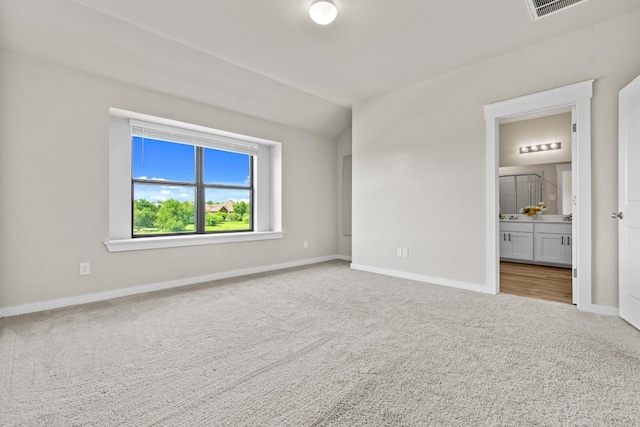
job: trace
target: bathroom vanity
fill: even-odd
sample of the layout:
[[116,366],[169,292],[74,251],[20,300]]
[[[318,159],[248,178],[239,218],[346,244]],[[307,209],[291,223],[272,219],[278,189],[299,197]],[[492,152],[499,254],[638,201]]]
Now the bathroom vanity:
[[567,221],[535,220],[501,220],[499,233],[500,245],[500,258],[506,261],[511,261],[570,267],[572,262],[572,231],[571,222]]

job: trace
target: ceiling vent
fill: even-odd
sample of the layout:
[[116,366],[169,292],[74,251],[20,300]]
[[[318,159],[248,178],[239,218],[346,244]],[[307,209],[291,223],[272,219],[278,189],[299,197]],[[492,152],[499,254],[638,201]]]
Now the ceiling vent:
[[525,0],[532,15],[533,21],[552,14],[572,6],[589,1],[587,0]]

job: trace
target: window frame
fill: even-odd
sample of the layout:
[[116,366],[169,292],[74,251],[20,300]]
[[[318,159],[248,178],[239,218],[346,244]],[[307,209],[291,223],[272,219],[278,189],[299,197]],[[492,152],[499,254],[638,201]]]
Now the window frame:
[[[193,182],[136,178],[133,175],[133,165],[131,175],[131,237],[136,239],[143,238],[150,238],[166,236],[212,234],[254,232],[254,202],[255,188],[254,183],[255,155],[240,153],[248,156],[249,164],[249,186],[214,184],[205,183],[204,174],[204,149],[223,151],[216,148],[199,145],[184,144],[194,148],[195,175]],[[184,187],[190,187],[194,189],[194,232],[189,231],[169,233],[135,234],[135,183],[147,185],[172,185]],[[249,200],[249,228],[237,230],[206,231],[206,189],[239,190],[248,191],[250,195]],[[163,142],[170,142],[157,137],[153,139]],[[133,146],[133,134],[131,144]],[[236,153],[236,151],[228,151]]]
[[[282,143],[274,141],[154,116],[110,107],[109,127],[109,232],[104,244],[109,252],[130,251],[232,243],[279,239],[284,237],[282,226]],[[224,142],[245,141],[257,146],[257,155],[253,157],[253,183],[254,187],[252,213],[252,231],[240,231],[229,233],[182,234],[148,237],[132,237],[132,214],[131,127],[130,123],[132,119],[144,121],[160,126],[173,127],[188,131],[210,135]]]

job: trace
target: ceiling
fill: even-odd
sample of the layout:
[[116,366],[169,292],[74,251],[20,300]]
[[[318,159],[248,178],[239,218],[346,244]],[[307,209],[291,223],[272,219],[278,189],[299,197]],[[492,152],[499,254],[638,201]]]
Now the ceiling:
[[413,84],[510,51],[640,9],[640,0],[590,0],[537,21],[532,20],[525,0],[395,0],[335,0],[339,12],[336,21],[327,26],[318,26],[309,19],[307,12],[310,0],[0,0],[0,47],[4,50],[43,59],[124,82],[308,130],[334,138],[350,126],[352,104],[369,97]]

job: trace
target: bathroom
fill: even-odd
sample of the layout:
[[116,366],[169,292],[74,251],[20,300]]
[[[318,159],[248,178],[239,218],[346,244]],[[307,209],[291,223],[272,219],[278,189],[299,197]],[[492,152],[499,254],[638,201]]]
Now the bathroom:
[[500,248],[501,292],[568,303],[573,303],[571,270],[573,251],[572,220],[572,116],[570,107],[502,121],[500,125],[500,147],[499,156]]

